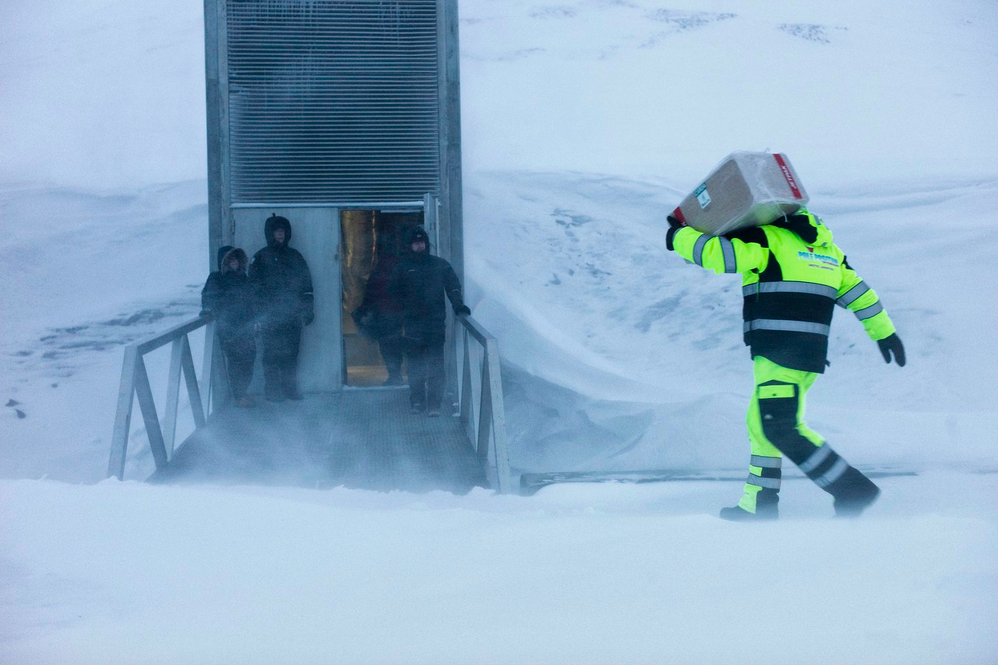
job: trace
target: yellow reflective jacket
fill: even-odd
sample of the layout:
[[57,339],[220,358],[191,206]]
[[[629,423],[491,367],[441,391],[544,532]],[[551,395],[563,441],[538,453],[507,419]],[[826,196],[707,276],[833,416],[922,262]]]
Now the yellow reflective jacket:
[[876,292],[869,288],[849,265],[844,254],[832,240],[831,232],[818,217],[802,208],[792,216],[769,225],[747,229],[717,237],[707,235],[687,226],[669,232],[666,244],[686,259],[716,273],[740,273],[742,277],[744,337],[753,357],[762,356],[783,366],[804,371],[822,373],[827,363],[827,349],[834,304],[854,312],[873,341],[884,339],[896,331]]

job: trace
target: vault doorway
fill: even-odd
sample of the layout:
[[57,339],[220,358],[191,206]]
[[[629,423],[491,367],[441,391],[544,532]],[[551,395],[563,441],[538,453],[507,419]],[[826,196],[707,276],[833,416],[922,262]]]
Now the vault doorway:
[[343,379],[345,387],[359,388],[405,386],[405,372],[402,357],[401,318],[404,304],[399,302],[388,289],[389,276],[403,255],[405,235],[411,227],[423,224],[424,216],[422,209],[396,211],[374,210],[342,210],[340,214],[341,244]]

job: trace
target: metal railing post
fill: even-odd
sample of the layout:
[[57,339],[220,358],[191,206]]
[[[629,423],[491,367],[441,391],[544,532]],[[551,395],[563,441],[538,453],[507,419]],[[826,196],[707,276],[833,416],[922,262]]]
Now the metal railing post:
[[195,371],[192,354],[188,338],[186,335],[182,338],[182,346],[181,363],[188,393],[189,404],[190,403],[195,424],[195,428],[200,428],[206,424],[206,417]]
[[489,393],[488,364],[483,361],[482,366],[480,404],[477,437],[477,453],[480,464],[487,464],[489,460],[489,442],[491,433],[492,409],[492,403]]
[[[171,328],[164,332],[125,348],[108,467],[108,477],[114,476],[123,481],[131,426],[131,418],[134,401],[138,400],[151,450],[157,470],[166,467],[174,452],[178,418],[180,380],[183,375],[196,429],[205,425],[210,404],[210,387],[215,365],[220,359],[215,338],[213,321],[204,316],[199,316]],[[145,354],[171,343],[171,355],[163,427],[160,422],[144,359]],[[200,387],[187,334],[206,325],[205,355]]]
[[213,411],[227,404],[231,398],[231,394],[229,389],[228,372],[225,355],[222,350],[220,339],[214,335],[213,352],[213,362],[210,370],[211,390],[211,400],[210,411]]
[[116,476],[119,480],[123,479],[134,397],[134,382],[137,353],[137,346],[129,345],[125,349],[114,425],[111,440],[111,449],[107,477]]
[[203,347],[202,366],[202,371],[200,381],[200,393],[202,405],[202,411],[206,418],[210,411],[210,406],[214,361],[215,339],[215,323],[212,321],[207,324],[205,328],[205,335]]
[[[501,493],[515,492],[509,461],[508,442],[506,437],[504,403],[501,379],[501,367],[497,341],[469,316],[458,318],[464,328],[462,374],[460,385],[460,419],[479,460],[489,476],[490,458],[494,456],[495,466],[496,489]],[[474,395],[474,378],[476,374],[471,367],[471,353],[469,337],[474,337],[482,351],[481,365],[478,369],[480,378],[478,400]],[[476,418],[475,405],[478,401],[478,412]],[[493,453],[490,457],[490,441]]]
[[469,343],[468,339],[470,335],[467,330],[462,330],[463,336],[463,359],[462,380],[460,388],[460,420],[467,432],[470,424],[471,431],[474,431],[472,396],[471,371]]
[[498,342],[494,339],[488,339],[486,346],[486,357],[483,363],[488,365],[491,423],[493,438],[493,447],[495,456],[500,493],[509,493],[517,490],[512,485],[511,471],[509,463],[508,446],[506,435],[504,399],[501,378],[501,373],[498,351]]
[[167,454],[162,432],[156,410],[154,399],[144,361],[141,357],[137,357],[135,368],[135,391],[143,418],[157,470],[165,468],[168,463]]
[[171,359],[168,377],[167,395],[164,416],[164,423],[163,434],[167,455],[172,456],[175,440],[179,400],[179,393],[181,374],[182,340],[186,339],[186,336],[174,340],[171,346]]

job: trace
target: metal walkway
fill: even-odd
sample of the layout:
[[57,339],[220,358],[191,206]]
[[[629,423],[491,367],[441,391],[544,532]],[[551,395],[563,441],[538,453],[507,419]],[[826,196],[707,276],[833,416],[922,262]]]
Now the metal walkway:
[[464,494],[477,486],[487,486],[485,475],[457,417],[428,418],[425,414],[410,415],[407,390],[350,390],[339,393],[306,396],[301,402],[262,403],[247,409],[229,407],[217,413],[178,449],[168,465],[151,476],[150,482],[165,483],[191,482],[286,485],[319,488],[342,486],[361,489],[423,492],[438,489]]
[[[137,400],[156,469],[148,481],[160,483],[273,484],[313,488],[344,487],[374,490],[424,492],[439,489],[463,494],[480,485],[501,492],[515,492],[508,460],[497,341],[470,316],[461,316],[455,326],[457,354],[455,366],[459,415],[436,417],[410,413],[407,389],[347,389],[342,392],[308,395],[301,401],[265,402],[241,410],[215,397],[227,393],[225,371],[211,318],[199,316],[125,349],[107,476],[123,479],[131,436],[133,403]],[[168,345],[171,350],[165,402],[157,406],[144,357]],[[193,419],[195,431],[178,446],[174,447],[183,384]],[[188,334],[204,328],[200,377],[196,369]]]

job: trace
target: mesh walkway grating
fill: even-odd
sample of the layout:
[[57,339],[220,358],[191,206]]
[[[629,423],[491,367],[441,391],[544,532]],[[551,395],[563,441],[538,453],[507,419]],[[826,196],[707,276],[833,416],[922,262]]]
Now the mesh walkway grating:
[[153,474],[149,482],[172,483],[266,484],[321,488],[340,486],[381,491],[398,490],[421,492],[436,490],[466,493],[474,487],[486,485],[485,475],[457,417],[428,418],[425,414],[410,415],[406,390],[358,390],[332,394],[310,395],[300,402],[263,403],[251,409],[228,408],[217,413],[207,426],[197,431],[177,450],[168,467]]

